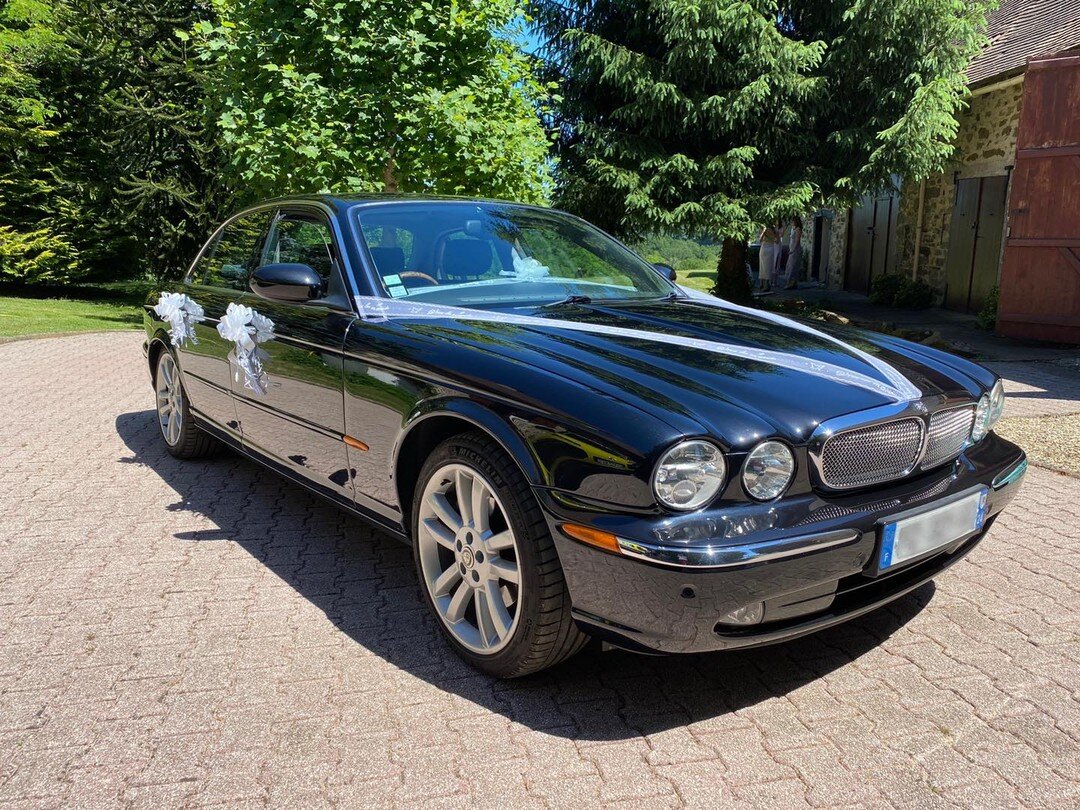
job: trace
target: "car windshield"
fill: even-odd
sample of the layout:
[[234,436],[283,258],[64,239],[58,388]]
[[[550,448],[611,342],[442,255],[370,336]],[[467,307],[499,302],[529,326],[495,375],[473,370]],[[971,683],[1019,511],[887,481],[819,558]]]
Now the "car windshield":
[[544,305],[576,296],[598,301],[657,299],[671,294],[677,289],[653,267],[603,232],[567,214],[505,203],[443,202],[400,202],[357,207],[357,217],[363,239],[386,291],[391,297],[455,306]]

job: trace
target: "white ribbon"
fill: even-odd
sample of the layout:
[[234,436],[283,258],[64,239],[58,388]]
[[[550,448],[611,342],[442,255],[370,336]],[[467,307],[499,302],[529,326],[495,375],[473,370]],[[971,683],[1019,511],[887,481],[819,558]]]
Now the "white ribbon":
[[194,346],[198,343],[195,331],[195,324],[205,320],[204,310],[201,306],[185,294],[170,292],[161,294],[157,304],[152,308],[158,317],[169,324],[169,335],[174,345],[178,348],[183,346],[186,341],[190,341]]
[[257,394],[261,395],[267,393],[268,379],[264,369],[264,362],[269,359],[269,355],[257,345],[275,338],[273,321],[247,306],[231,302],[217,325],[217,331],[223,339],[234,343],[234,353],[238,370],[235,378],[238,383],[240,379],[239,371],[243,371],[245,387]]
[[866,362],[885,376],[888,382],[840,366],[785,352],[643,330],[443,305],[414,302],[370,296],[356,296],[359,315],[364,321],[379,322],[395,319],[420,320],[443,320],[508,324],[534,328],[540,327],[650,341],[682,347],[688,347],[745,360],[764,363],[804,373],[834,382],[860,387],[899,402],[922,397],[921,391],[888,364],[829,335],[784,317],[735,305],[710,296],[690,295],[694,302],[747,314],[807,333],[840,346]]

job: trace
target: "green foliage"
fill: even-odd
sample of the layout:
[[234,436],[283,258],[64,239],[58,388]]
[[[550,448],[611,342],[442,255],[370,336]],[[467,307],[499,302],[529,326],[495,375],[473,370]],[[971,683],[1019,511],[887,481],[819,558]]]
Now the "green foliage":
[[77,266],[78,252],[69,234],[62,233],[56,224],[64,218],[65,208],[55,197],[62,184],[55,163],[47,157],[59,134],[56,125],[58,112],[55,100],[49,97],[39,77],[44,68],[64,58],[67,46],[55,30],[55,16],[52,4],[41,0],[12,0],[0,5],[0,224],[0,280],[21,279],[39,280],[65,278],[71,275]]
[[529,201],[543,201],[549,190],[548,142],[537,112],[547,90],[533,75],[532,63],[512,42],[522,21],[522,0],[425,0],[407,4],[392,0],[300,0],[294,3],[268,3],[251,0],[214,0],[221,21],[203,21],[193,29],[197,49],[207,66],[206,84],[229,162],[229,174],[243,199],[291,193],[399,191],[489,195]]
[[980,312],[977,317],[977,321],[979,328],[988,331],[993,331],[996,327],[999,304],[999,288],[996,284],[989,293]]
[[561,85],[559,203],[623,233],[677,232],[695,236],[749,238],[757,224],[830,204],[845,204],[861,191],[886,186],[894,174],[918,178],[940,168],[950,154],[957,126],[954,115],[965,100],[964,68],[982,42],[987,0],[784,0],[535,0],[539,21],[548,40],[551,69]]
[[699,241],[686,238],[666,235],[654,235],[634,243],[634,249],[650,262],[666,264],[673,267],[680,275],[697,270],[715,270],[720,252],[720,246],[704,240]]
[[175,275],[182,271],[217,214],[218,174],[212,135],[204,125],[202,92],[184,48],[174,35],[176,26],[190,27],[211,12],[206,3],[177,0],[10,0],[0,6],[0,223],[0,279],[31,281],[72,281],[79,278],[127,278],[144,274]]
[[69,279],[77,273],[77,252],[70,243],[47,227],[23,230],[7,225],[0,225],[0,280],[19,280],[33,283]]
[[933,305],[934,291],[927,283],[921,280],[913,281],[906,276],[894,274],[888,274],[877,277],[872,281],[869,302],[880,305],[908,309],[924,309]]

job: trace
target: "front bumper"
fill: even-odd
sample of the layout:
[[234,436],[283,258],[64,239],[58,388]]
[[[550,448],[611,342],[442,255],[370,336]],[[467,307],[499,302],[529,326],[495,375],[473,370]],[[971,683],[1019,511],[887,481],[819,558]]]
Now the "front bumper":
[[[682,516],[640,517],[612,514],[588,515],[566,507],[551,491],[540,495],[569,587],[575,619],[586,631],[626,648],[654,652],[698,652],[769,644],[810,633],[868,612],[915,589],[970,552],[1017,491],[1027,463],[1023,452],[1015,445],[992,434],[947,467],[889,487],[834,498],[808,493],[769,504],[746,504]],[[982,532],[959,540],[929,556],[878,575],[879,524],[894,515],[949,500],[979,487],[987,487],[986,521]],[[564,521],[584,523],[619,536],[622,553],[610,553],[568,538],[557,527]],[[763,618],[755,625],[720,624],[722,618],[738,608],[763,603]]]

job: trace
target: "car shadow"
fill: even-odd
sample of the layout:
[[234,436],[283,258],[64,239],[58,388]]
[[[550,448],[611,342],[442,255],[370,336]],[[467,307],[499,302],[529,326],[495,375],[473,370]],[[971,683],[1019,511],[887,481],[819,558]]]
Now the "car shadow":
[[118,463],[144,465],[178,493],[179,499],[166,509],[183,515],[177,523],[210,522],[210,527],[177,531],[174,535],[179,542],[235,542],[311,603],[354,642],[410,674],[533,729],[580,740],[620,740],[716,718],[790,692],[867,654],[927,606],[935,591],[932,582],[888,606],[838,627],[776,646],[736,652],[660,657],[601,650],[597,643],[557,668],[525,678],[500,682],[476,672],[459,660],[442,641],[435,619],[425,610],[408,546],[243,457],[228,451],[206,460],[180,462],[166,453],[157,428],[153,410],[121,414],[115,428],[132,454]]

